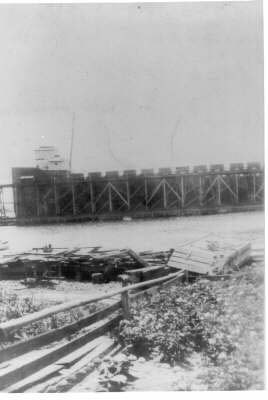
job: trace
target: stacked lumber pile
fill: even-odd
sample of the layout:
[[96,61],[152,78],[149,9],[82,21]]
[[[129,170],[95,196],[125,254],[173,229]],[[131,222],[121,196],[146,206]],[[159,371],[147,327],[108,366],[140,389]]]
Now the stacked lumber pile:
[[174,250],[169,260],[168,265],[172,270],[185,270],[194,274],[203,274],[212,276],[215,275],[223,275],[228,274],[234,270],[239,268],[251,259],[251,246],[249,243],[245,244],[240,242],[235,244],[231,241],[225,239],[223,240],[214,241],[208,240],[197,243],[193,246],[185,246]]

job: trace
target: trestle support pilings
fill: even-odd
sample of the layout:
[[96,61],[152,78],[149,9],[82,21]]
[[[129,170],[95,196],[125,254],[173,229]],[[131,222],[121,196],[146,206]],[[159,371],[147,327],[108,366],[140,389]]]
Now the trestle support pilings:
[[[249,163],[245,165],[237,163],[226,168],[221,164],[215,164],[210,166],[200,165],[193,167],[161,168],[156,173],[151,168],[139,171],[127,170],[120,173],[116,171],[109,171],[104,174],[97,172],[90,173],[86,178],[83,174],[58,173],[58,171],[42,171],[38,169],[13,169],[13,183],[12,183],[16,220],[21,224],[70,222],[75,221],[121,219],[125,217],[140,218],[166,216],[197,215],[260,209],[264,206],[264,171],[259,163]],[[1,190],[4,191],[5,185],[1,185]],[[0,199],[3,204],[3,195]],[[4,204],[0,205],[4,209]]]

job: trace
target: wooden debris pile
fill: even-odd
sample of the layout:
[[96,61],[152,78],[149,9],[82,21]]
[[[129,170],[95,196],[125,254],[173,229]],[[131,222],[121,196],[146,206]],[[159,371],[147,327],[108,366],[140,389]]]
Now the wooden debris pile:
[[90,280],[94,283],[104,283],[113,280],[119,280],[124,284],[144,281],[144,280],[157,278],[166,274],[171,270],[186,270],[189,275],[203,274],[210,276],[227,275],[247,262],[251,256],[251,244],[240,243],[230,240],[215,240],[214,236],[212,240],[200,240],[190,244],[181,245],[174,249],[156,252],[150,251],[138,253],[130,249],[115,249],[105,250],[100,247],[79,247],[71,249],[63,248],[52,248],[52,245],[34,249],[30,252],[17,254],[11,254],[2,250],[0,260],[0,279],[9,279],[33,277],[38,280],[45,279],[63,278],[81,280]]

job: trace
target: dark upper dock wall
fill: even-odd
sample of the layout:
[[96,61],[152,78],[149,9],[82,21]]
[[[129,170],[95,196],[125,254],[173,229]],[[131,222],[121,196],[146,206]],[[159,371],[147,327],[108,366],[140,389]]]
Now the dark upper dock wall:
[[43,222],[53,220],[70,220],[105,218],[114,218],[126,216],[139,217],[167,215],[185,215],[199,213],[210,213],[228,210],[240,210],[262,205],[264,193],[263,182],[263,167],[258,163],[250,163],[246,165],[239,163],[234,163],[226,168],[223,164],[201,165],[191,167],[161,168],[156,172],[152,169],[118,171],[96,172],[89,173],[86,178],[81,174],[71,174],[66,171],[46,171],[35,168],[14,168],[12,172],[13,180],[15,208],[16,216],[18,220]]

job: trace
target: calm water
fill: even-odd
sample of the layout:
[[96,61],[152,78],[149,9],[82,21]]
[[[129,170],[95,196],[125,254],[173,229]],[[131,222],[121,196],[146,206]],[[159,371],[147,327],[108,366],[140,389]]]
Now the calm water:
[[202,216],[147,220],[137,220],[125,222],[86,223],[80,224],[48,225],[36,227],[17,227],[13,226],[5,227],[0,227],[0,240],[9,240],[10,250],[28,250],[34,247],[41,247],[49,243],[56,247],[91,246],[99,245],[105,248],[121,248],[130,247],[137,251],[146,250],[155,250],[168,249],[184,242],[196,239],[208,234],[219,234],[244,238],[247,240],[251,237],[260,236],[264,228],[264,212],[252,212],[250,213],[242,213],[219,215]]

